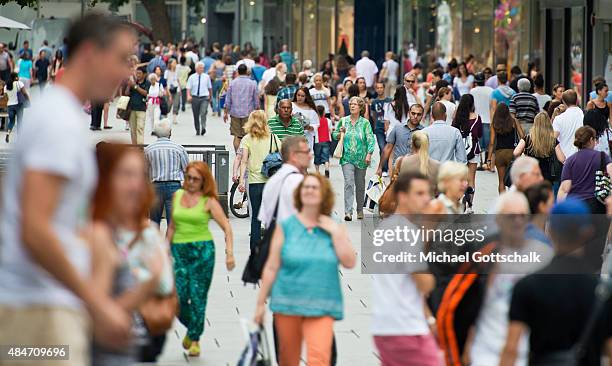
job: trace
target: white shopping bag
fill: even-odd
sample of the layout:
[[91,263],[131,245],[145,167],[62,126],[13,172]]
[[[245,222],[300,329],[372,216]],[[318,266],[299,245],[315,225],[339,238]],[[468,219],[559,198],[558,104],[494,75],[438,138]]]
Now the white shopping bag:
[[374,175],[369,181],[366,190],[366,195],[364,205],[365,209],[371,212],[375,212],[380,198],[381,198],[386,188],[385,184],[381,177]]

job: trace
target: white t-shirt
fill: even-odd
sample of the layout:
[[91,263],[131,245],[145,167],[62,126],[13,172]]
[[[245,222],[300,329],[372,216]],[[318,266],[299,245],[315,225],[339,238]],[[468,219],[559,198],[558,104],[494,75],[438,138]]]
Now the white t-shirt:
[[579,150],[574,145],[575,133],[577,129],[583,126],[583,111],[578,107],[574,106],[569,108],[563,113],[556,117],[553,122],[553,130],[560,133],[558,138],[561,149],[566,157],[567,158]]
[[237,69],[239,65],[244,64],[247,66],[248,70],[250,70],[255,66],[255,62],[254,60],[245,58],[246,59],[239,60],[236,64],[236,69]]
[[447,114],[446,122],[448,125],[452,125],[452,123],[455,113],[456,109],[456,105],[453,102],[445,100],[441,100],[440,102],[446,107],[446,116]]
[[20,197],[22,193],[23,177],[26,170],[34,170],[60,176],[66,179],[55,211],[52,225],[69,260],[83,276],[90,276],[90,254],[88,246],[76,233],[89,221],[89,208],[92,192],[96,184],[97,172],[94,151],[88,126],[89,117],[82,110],[82,105],[69,90],[57,85],[49,88],[45,93],[45,98],[37,99],[25,114],[14,147],[15,157],[11,160],[5,177],[0,220],[0,304],[16,305],[39,304],[77,308],[81,306],[79,299],[31,260],[22,242]]
[[151,85],[149,88],[147,98],[147,104],[153,104],[153,99],[149,99],[163,96],[163,86],[159,82],[154,85]]
[[17,105],[18,103],[18,99],[17,95],[18,91],[22,89],[24,86],[23,82],[19,81],[15,81],[13,85],[13,90],[8,90],[5,85],[5,87],[4,91],[8,96],[8,100],[7,105]]
[[471,89],[470,94],[474,97],[475,111],[477,114],[481,116],[482,123],[490,124],[491,122],[490,107],[491,97],[493,89],[487,86],[478,86]]
[[325,114],[330,113],[329,106],[327,99],[328,98],[330,97],[331,93],[329,89],[324,87],[320,90],[317,89],[313,87],[309,91],[310,94],[316,106],[322,105],[325,109]]
[[546,94],[543,94],[533,93],[533,96],[535,96],[538,102],[540,112],[544,111],[544,105],[548,102],[552,100],[551,96]]
[[358,77],[359,76],[363,76],[365,80],[367,87],[371,87],[374,81],[374,77],[379,71],[376,63],[367,57],[363,57],[355,64]]
[[178,87],[179,83],[178,80],[178,76],[176,70],[174,71],[167,69],[164,73],[164,77],[166,80],[169,88],[174,87]]
[[296,103],[292,103],[292,115],[300,114],[310,121],[310,125],[314,128],[312,131],[305,131],[305,135],[308,141],[310,147],[313,149],[314,144],[316,141],[317,132],[319,124],[319,117],[316,110],[311,109],[307,109],[299,107]]
[[456,88],[461,96],[468,93],[471,89],[473,85],[474,78],[473,75],[468,75],[465,82],[463,82],[459,76],[455,77],[453,83],[453,88]]
[[383,120],[389,121],[389,125],[385,136],[389,136],[390,132],[398,125],[405,125],[408,121],[409,118],[408,113],[402,117],[401,121],[396,118],[392,103],[386,103],[383,108],[384,109]]
[[387,76],[386,76],[389,81],[396,81],[397,83],[398,77],[398,73],[399,65],[396,61],[391,59],[384,62],[382,66],[387,70]]
[[276,69],[274,68],[267,68],[262,75],[262,82],[263,80],[265,84],[269,83],[276,75]]
[[[373,276],[372,286],[373,290],[372,302],[373,302],[371,330],[373,335],[384,336],[402,336],[425,335],[430,333],[424,312],[424,298],[417,288],[410,274],[378,274]],[[378,229],[388,229],[407,226],[414,227],[408,220],[401,216],[394,215],[382,221]],[[427,270],[427,263],[414,263],[410,269],[412,273]],[[423,243],[419,242],[409,249],[417,254],[423,250]],[[391,242],[387,242],[383,245],[395,245]],[[390,269],[389,271],[398,272]]]

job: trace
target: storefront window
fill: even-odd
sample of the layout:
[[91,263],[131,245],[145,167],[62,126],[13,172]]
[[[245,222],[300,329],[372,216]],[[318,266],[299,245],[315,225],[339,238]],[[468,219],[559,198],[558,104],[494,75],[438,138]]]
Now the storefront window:
[[323,62],[328,58],[328,54],[335,53],[335,46],[334,42],[335,36],[335,0],[319,0],[319,21],[317,42],[318,48],[318,55],[317,60],[313,60],[314,65],[318,70]]
[[465,0],[463,12],[463,38],[463,59],[466,59],[469,55],[473,56],[472,64],[474,67],[474,71],[480,70],[486,66],[491,66],[493,63],[493,54],[492,50],[493,38],[493,21],[491,15],[493,12],[493,0]]
[[338,0],[338,29],[336,46],[339,54],[344,52],[350,55],[353,55],[354,49],[354,2],[351,0]]
[[254,0],[249,2],[245,1],[241,3],[242,8],[241,11],[241,24],[240,26],[241,34],[240,38],[243,44],[247,42],[251,43],[255,49],[261,50],[263,47],[262,40],[263,42],[263,0]]
[[304,32],[303,37],[303,58],[299,61],[310,60],[316,62],[317,54],[317,0],[304,0],[303,20],[304,24],[303,31]]
[[570,43],[571,71],[570,79],[571,87],[574,88],[578,95],[582,96],[583,58],[583,48],[584,26],[584,7],[573,7],[571,10],[571,39]]
[[[506,64],[509,70],[511,66],[519,64],[521,57],[522,35],[524,24],[522,23],[523,19],[526,14],[522,14],[522,5],[520,0],[500,0],[497,4],[494,14],[495,34],[495,50],[496,64]],[[524,48],[529,47],[525,44]]]

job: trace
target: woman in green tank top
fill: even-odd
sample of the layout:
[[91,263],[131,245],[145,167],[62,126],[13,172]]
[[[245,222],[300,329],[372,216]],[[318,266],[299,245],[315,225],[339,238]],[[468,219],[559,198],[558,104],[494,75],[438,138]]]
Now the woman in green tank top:
[[171,244],[171,251],[175,262],[174,266],[176,285],[180,311],[178,318],[187,329],[187,333],[183,341],[183,347],[188,350],[190,356],[198,357],[200,353],[199,339],[203,332],[207,297],[212,280],[215,258],[215,248],[212,235],[207,224],[211,218],[216,221],[225,233],[226,252],[226,268],[231,271],[235,265],[233,254],[233,234],[227,218],[217,198],[215,181],[207,165],[200,161],[189,163],[186,169],[183,189],[179,189],[174,195],[171,224],[168,228],[167,234]]

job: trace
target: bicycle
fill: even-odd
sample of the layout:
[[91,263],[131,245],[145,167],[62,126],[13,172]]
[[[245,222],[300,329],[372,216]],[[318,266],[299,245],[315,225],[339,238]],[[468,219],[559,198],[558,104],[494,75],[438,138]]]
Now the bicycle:
[[230,200],[229,204],[231,213],[238,218],[245,218],[249,217],[249,210],[248,197],[247,192],[240,192],[238,182],[234,182],[231,188],[230,193]]

